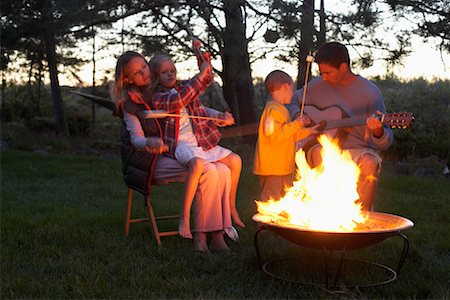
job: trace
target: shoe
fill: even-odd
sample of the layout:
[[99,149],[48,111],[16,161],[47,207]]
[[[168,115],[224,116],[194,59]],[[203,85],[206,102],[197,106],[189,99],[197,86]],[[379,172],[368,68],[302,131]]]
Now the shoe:
[[235,242],[239,242],[239,237],[238,233],[234,227],[232,226],[230,227],[224,228],[224,230],[228,237]]

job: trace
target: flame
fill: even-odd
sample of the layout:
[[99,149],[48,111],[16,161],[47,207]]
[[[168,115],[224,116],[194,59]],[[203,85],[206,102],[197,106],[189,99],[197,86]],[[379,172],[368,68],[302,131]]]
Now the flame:
[[304,150],[300,149],[296,154],[296,162],[298,169],[297,179],[282,199],[276,200],[272,199],[266,202],[256,201],[258,212],[266,221],[278,224],[289,224],[321,231],[352,231],[357,225],[366,221],[367,217],[361,210],[361,204],[356,202],[359,198],[357,187],[360,171],[357,165],[353,162],[350,152],[341,150],[336,141],[325,135],[320,135],[319,142],[322,146],[321,156],[323,162],[318,166],[312,169],[306,161]]

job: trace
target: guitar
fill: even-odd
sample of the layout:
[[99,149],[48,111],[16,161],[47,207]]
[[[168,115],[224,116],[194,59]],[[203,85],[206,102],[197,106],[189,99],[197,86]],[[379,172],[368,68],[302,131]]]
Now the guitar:
[[[343,134],[339,130],[339,128],[351,127],[366,124],[367,117],[358,117],[344,118],[345,114],[340,107],[334,106],[321,110],[308,104],[304,109],[304,113],[310,117],[313,122],[322,124],[323,125],[318,127],[320,132],[328,135],[333,138],[338,137]],[[406,129],[413,123],[414,117],[412,113],[408,112],[403,112],[401,113],[389,113],[375,116],[380,120],[382,124],[395,128]],[[299,147],[306,148],[314,143],[317,137],[311,136],[299,141]]]

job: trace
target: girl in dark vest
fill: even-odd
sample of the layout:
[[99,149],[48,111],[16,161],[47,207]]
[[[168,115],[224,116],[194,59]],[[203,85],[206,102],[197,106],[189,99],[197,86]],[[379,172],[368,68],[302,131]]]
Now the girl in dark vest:
[[[168,146],[163,142],[164,122],[159,123],[158,119],[144,117],[141,111],[153,109],[151,102],[143,100],[149,95],[152,79],[148,63],[143,56],[135,52],[129,51],[119,57],[117,61],[113,94],[117,109],[117,114],[123,118],[126,128],[123,135],[125,140],[122,148],[123,170],[124,178],[127,184],[136,186],[137,190],[149,192],[151,179],[173,177],[187,171],[186,167],[182,165],[174,159],[170,158],[163,154],[168,151]],[[209,248],[213,250],[229,250],[222,232],[231,232],[231,224],[230,205],[228,199],[231,186],[231,176],[229,168],[223,164],[206,163],[200,178],[195,198],[193,246],[195,251],[207,252]],[[191,80],[206,84],[211,70],[211,65],[203,65],[200,73]],[[208,232],[211,236],[211,243],[208,249],[206,236]],[[125,137],[129,137],[128,142]]]

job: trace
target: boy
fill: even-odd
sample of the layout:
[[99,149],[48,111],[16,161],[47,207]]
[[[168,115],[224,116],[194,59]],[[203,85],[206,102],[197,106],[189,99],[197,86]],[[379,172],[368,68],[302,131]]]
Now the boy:
[[294,169],[295,151],[295,142],[317,132],[316,130],[317,126],[310,128],[303,128],[311,123],[309,117],[301,117],[292,121],[289,112],[284,104],[289,104],[293,95],[294,83],[291,77],[286,73],[280,70],[274,70],[265,78],[265,86],[270,95],[273,100],[267,102],[261,117],[258,133],[258,138],[255,155],[253,174],[258,175],[261,192],[259,201],[266,201],[270,199],[279,200],[284,194],[285,188],[292,186]]

